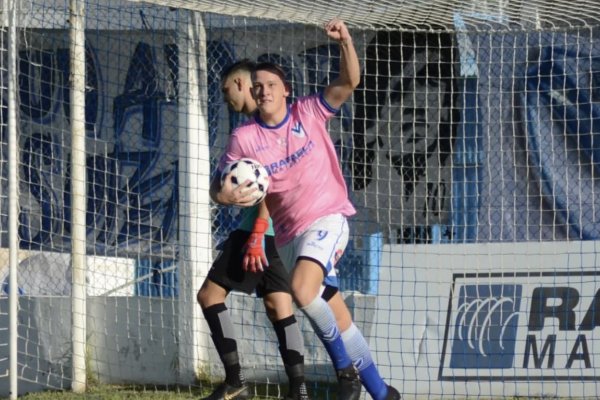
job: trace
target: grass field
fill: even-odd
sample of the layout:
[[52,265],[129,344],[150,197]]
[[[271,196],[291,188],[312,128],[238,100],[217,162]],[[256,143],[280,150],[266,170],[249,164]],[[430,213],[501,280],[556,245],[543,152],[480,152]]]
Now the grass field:
[[[78,394],[66,391],[48,391],[28,394],[19,398],[29,400],[120,400],[127,399],[170,400],[199,399],[209,394],[209,390],[203,391],[199,390],[179,389],[173,388],[169,390],[161,389],[124,387],[116,386],[104,386],[91,388],[85,394]],[[260,396],[255,399],[278,399],[275,396],[271,397]]]
[[65,392],[49,391],[29,394],[19,398],[30,400],[85,400],[111,400],[134,399],[167,400],[200,399],[202,393],[184,392],[156,390],[157,391],[116,388],[103,387],[105,388],[97,388],[90,390],[84,394],[77,394],[70,392]]
[[[178,388],[176,387],[164,388],[149,386],[95,385],[89,387],[86,393],[82,394],[78,394],[68,391],[47,391],[27,394],[19,397],[20,399],[31,400],[119,400],[127,399],[130,400],[140,399],[157,400],[170,400],[199,399],[210,394],[211,390],[214,387],[209,384],[202,389],[198,386],[193,388],[186,387]],[[254,387],[257,395],[254,399],[269,400],[279,399],[283,398],[286,392],[285,387],[281,387],[281,392],[276,385],[258,385]],[[321,382],[312,386],[313,391],[309,389],[312,398],[322,400],[335,400],[335,388]]]

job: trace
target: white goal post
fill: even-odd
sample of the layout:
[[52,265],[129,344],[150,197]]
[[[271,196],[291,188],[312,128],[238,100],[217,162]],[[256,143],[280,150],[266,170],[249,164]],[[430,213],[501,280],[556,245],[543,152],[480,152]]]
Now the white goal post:
[[[361,84],[329,125],[356,214],[350,221],[351,240],[338,268],[343,293],[355,321],[367,338],[382,377],[409,398],[556,396],[597,397],[600,360],[600,279],[597,271],[600,240],[600,5],[597,1],[335,0],[327,2],[176,0],[157,1],[97,0],[12,0],[1,5],[0,59],[0,397],[47,389],[85,390],[91,382],[207,391],[225,375],[195,296],[222,241],[238,225],[239,209],[218,206],[209,200],[208,185],[231,130],[244,120],[224,105],[220,86],[223,69],[240,58],[277,62],[284,68],[295,98],[323,89],[339,73],[339,49],[322,31],[323,22],[335,17],[346,20],[361,62]],[[245,376],[261,390],[259,397],[281,396],[287,383],[275,335],[260,299],[234,292],[228,297]],[[306,345],[306,371],[314,398],[328,397],[335,378],[328,356],[301,313],[297,312]]]

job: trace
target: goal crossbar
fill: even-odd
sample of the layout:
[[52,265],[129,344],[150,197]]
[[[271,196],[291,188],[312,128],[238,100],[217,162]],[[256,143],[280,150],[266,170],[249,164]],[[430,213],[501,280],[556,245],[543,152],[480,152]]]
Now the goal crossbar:
[[[357,28],[374,29],[382,29],[455,30],[454,15],[459,14],[464,16],[465,25],[468,29],[479,30],[510,31],[532,29],[560,29],[595,25],[600,21],[600,13],[595,0],[533,0],[529,1],[493,0],[343,0],[304,2],[290,2],[285,0],[229,1],[197,0],[169,0],[168,4],[173,7],[233,16],[258,18],[307,24],[320,25],[333,18],[341,18],[349,25]],[[166,4],[159,0],[143,0],[143,2],[161,5]]]

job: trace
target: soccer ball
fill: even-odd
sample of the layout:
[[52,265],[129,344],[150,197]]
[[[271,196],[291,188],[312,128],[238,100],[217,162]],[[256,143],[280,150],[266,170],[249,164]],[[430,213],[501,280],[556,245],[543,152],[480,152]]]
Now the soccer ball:
[[242,158],[227,165],[221,173],[221,185],[230,173],[232,174],[231,180],[234,188],[249,180],[248,188],[258,188],[253,194],[256,200],[250,206],[257,204],[265,198],[269,184],[269,178],[266,170],[258,161],[248,158]]

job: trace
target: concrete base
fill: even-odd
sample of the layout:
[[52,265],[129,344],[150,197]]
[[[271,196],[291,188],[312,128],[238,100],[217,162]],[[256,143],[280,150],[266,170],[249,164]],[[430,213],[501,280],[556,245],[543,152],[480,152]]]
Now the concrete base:
[[[177,300],[142,297],[89,297],[88,302],[87,337],[89,377],[108,384],[149,384],[164,385],[177,383],[190,384],[194,382],[181,382],[178,359],[178,329]],[[71,315],[71,299],[67,297],[33,297],[21,296],[19,300],[18,350],[19,354],[19,395],[50,389],[69,390],[71,386],[71,359],[72,351],[70,337]],[[234,293],[227,299],[233,322],[238,334],[241,360],[248,380],[282,382],[287,380],[279,353],[276,335],[266,316],[262,302],[251,296]],[[327,354],[302,313],[296,312],[304,335],[306,350],[306,371],[308,379],[326,381],[334,379],[333,369]],[[376,297],[350,293],[346,298],[356,323],[367,337],[370,332]],[[211,362],[200,364],[194,376],[204,378],[219,379],[225,374],[215,348],[198,349],[199,359],[207,359]],[[0,371],[6,371],[0,378],[0,397],[8,396],[10,388],[8,373],[9,363],[9,347],[0,345]],[[8,298],[1,298],[0,306],[0,344],[8,342]]]

